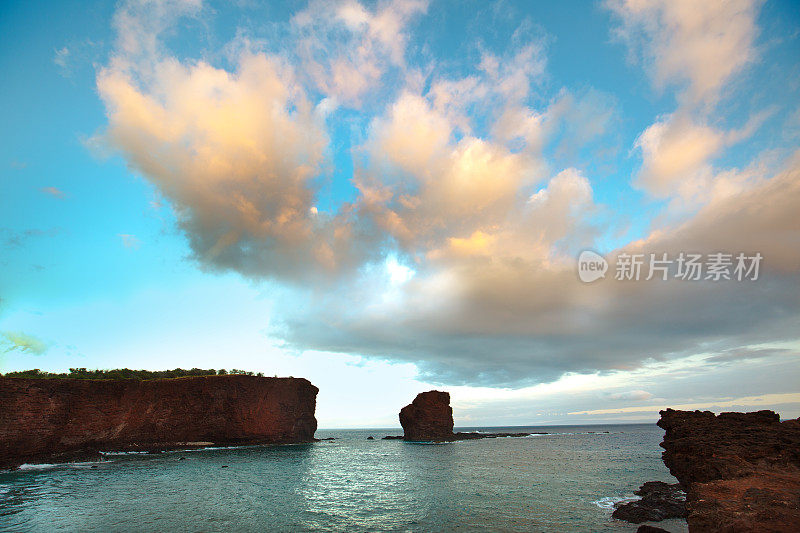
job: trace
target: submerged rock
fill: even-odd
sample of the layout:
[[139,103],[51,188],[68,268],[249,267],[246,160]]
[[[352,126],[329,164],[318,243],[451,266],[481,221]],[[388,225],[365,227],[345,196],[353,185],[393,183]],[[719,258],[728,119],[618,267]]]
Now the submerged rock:
[[748,413],[723,413],[716,417],[712,412],[663,410],[658,425],[665,430],[663,461],[670,471],[687,489],[688,526],[691,532],[784,532],[797,531],[800,523],[800,419],[781,422],[778,415],[770,410]]
[[529,432],[487,433],[465,432],[459,432],[454,434],[454,438],[450,440],[468,440],[489,438],[512,437],[526,437],[535,434],[549,434],[545,432],[528,433]]
[[643,522],[656,521],[672,518],[685,518],[687,513],[686,508],[686,494],[679,484],[669,484],[658,481],[644,483],[635,493],[642,499],[619,505],[612,514],[614,518],[638,524]]

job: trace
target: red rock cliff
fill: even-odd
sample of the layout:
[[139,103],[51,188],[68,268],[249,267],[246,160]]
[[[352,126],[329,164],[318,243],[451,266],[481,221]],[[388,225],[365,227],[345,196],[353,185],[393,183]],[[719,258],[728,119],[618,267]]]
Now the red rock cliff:
[[102,450],[147,449],[175,446],[190,442],[211,442],[219,444],[284,443],[312,441],[316,429],[315,406],[318,389],[305,379],[291,378],[269,378],[238,375],[151,380],[96,380],[0,378],[0,468],[72,454]]
[[723,413],[716,417],[712,412],[688,411],[663,410],[658,425],[665,430],[663,459],[670,472],[688,489],[687,500],[689,532],[794,532],[799,530],[800,518],[800,419],[780,422],[778,415],[770,410],[750,413]]

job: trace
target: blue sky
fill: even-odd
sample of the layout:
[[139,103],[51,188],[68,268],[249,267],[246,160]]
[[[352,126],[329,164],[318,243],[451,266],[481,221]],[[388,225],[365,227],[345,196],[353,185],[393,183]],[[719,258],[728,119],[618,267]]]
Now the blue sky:
[[[798,141],[800,137],[800,13],[795,2],[570,2],[318,1],[309,3],[132,0],[125,2],[5,2],[0,9],[0,66],[6,74],[0,83],[0,369],[234,367],[309,378],[322,389],[318,411],[321,427],[397,425],[396,411],[421,390],[442,386],[453,392],[457,422],[479,424],[650,420],[666,404],[726,409],[771,406],[786,416],[800,414],[798,342]],[[763,252],[763,277],[751,284],[579,283],[574,260],[583,248],[602,252]]]

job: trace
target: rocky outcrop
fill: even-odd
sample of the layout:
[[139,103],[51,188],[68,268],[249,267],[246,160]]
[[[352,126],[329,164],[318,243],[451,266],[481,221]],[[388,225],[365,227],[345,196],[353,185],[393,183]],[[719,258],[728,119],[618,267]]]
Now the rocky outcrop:
[[306,442],[312,440],[316,429],[315,406],[318,389],[305,379],[291,378],[269,378],[238,375],[149,380],[96,380],[0,378],[0,468],[10,468],[22,463],[92,458],[100,451],[121,450],[156,450],[195,445],[221,444],[226,445]]
[[454,423],[449,393],[434,390],[418,394],[412,403],[404,407],[399,414],[400,423],[404,431],[404,436],[385,436],[384,440],[400,439],[417,442],[440,442],[505,437],[525,437],[532,433],[503,433],[453,432]]
[[778,415],[770,410],[750,413],[723,413],[716,417],[712,412],[663,410],[658,425],[665,430],[663,460],[670,471],[687,489],[688,521],[690,532],[784,532],[797,531],[800,523],[800,419],[780,422]]
[[656,521],[672,518],[686,518],[686,495],[680,484],[669,484],[658,481],[652,481],[644,484],[634,493],[642,499],[619,505],[612,514],[613,518],[619,519],[638,524],[643,522]]
[[434,390],[418,394],[412,403],[402,408],[399,414],[400,423],[404,431],[404,439],[410,441],[441,441],[452,440],[454,436],[453,429],[454,425],[449,393]]

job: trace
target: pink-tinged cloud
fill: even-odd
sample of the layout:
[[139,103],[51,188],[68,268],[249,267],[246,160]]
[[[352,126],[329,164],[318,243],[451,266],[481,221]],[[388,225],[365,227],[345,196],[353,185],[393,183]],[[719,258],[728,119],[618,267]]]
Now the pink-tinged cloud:
[[[529,99],[546,66],[543,47],[525,41],[503,57],[484,52],[471,74],[454,78],[411,71],[371,116],[352,179],[358,195],[333,214],[317,209],[315,180],[330,163],[327,117],[334,97],[355,102],[370,87],[379,87],[386,68],[401,68],[405,41],[389,46],[390,36],[405,35],[408,19],[424,12],[422,4],[397,0],[372,11],[353,1],[331,3],[334,23],[344,25],[347,55],[324,63],[317,55],[269,54],[240,42],[232,70],[173,56],[159,38],[169,21],[203,11],[199,4],[157,3],[157,18],[133,1],[121,10],[117,52],[96,79],[109,121],[103,137],[168,200],[201,266],[287,283],[288,297],[277,303],[283,323],[274,332],[294,348],[353,353],[414,362],[429,380],[452,383],[518,384],[552,380],[568,372],[612,372],[689,354],[700,345],[724,351],[766,340],[790,340],[798,329],[798,220],[800,159],[787,159],[783,169],[714,169],[713,157],[753,131],[757,118],[740,130],[725,131],[709,122],[707,105],[751,59],[752,2],[741,2],[690,11],[687,3],[632,2],[615,4],[629,24],[643,25],[657,81],[683,80],[689,85],[678,109],[644,130],[637,143],[643,158],[638,184],[655,195],[697,202],[680,219],[656,223],[646,238],[621,247],[617,252],[760,252],[767,259],[759,284],[615,283],[612,278],[587,286],[576,277],[576,250],[593,248],[603,230],[591,171],[561,164],[543,150],[564,128],[575,151],[605,130],[613,114],[604,99],[562,92],[556,100],[535,107]],[[303,11],[292,23],[301,29],[298,46],[333,39],[327,26]],[[717,28],[716,10],[731,7],[732,28]],[[708,35],[696,33],[695,19],[720,31]],[[480,106],[487,124],[477,126],[469,111]],[[699,46],[711,49],[711,57],[687,57]],[[363,70],[364,79],[350,78],[353,70]]]
[[46,194],[55,198],[62,199],[66,199],[67,195],[64,191],[55,187],[50,186],[46,187],[40,189],[40,191]]

